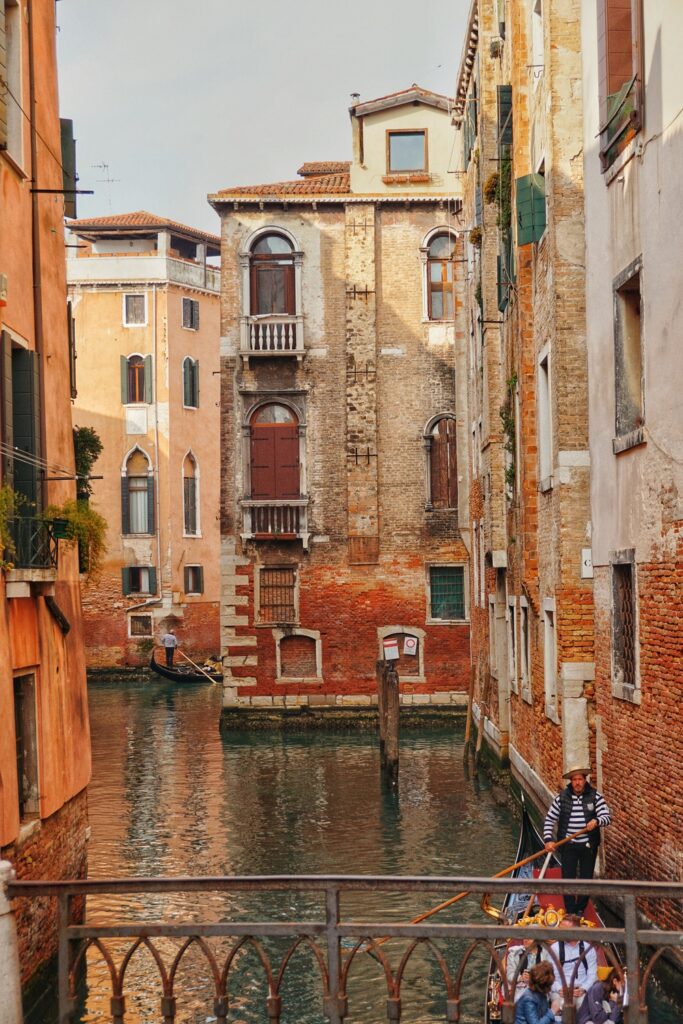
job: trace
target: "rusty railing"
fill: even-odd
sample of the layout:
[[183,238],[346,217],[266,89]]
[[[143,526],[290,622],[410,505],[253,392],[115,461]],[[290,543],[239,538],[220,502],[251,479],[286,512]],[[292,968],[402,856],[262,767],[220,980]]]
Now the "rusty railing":
[[[236,876],[209,878],[151,878],[55,882],[25,881],[9,883],[6,890],[10,899],[31,900],[52,897],[58,901],[60,1024],[72,1023],[77,1012],[77,983],[89,948],[94,947],[106,965],[111,983],[110,1009],[112,1024],[126,1024],[126,970],[138,949],[152,955],[162,990],[160,1013],[164,1024],[173,1024],[180,1010],[175,985],[177,972],[187,951],[194,947],[204,956],[212,986],[213,1012],[218,1024],[226,1024],[229,1010],[228,986],[238,955],[248,949],[255,953],[267,985],[265,1009],[269,1024],[278,1024],[282,1011],[282,987],[291,958],[299,947],[308,947],[320,974],[321,1009],[331,1024],[342,1024],[349,1013],[348,983],[360,959],[370,952],[381,965],[386,991],[386,1014],[389,1022],[400,1022],[402,987],[407,988],[406,969],[416,949],[424,948],[437,965],[442,982],[443,1018],[451,1022],[461,1021],[461,990],[465,973],[476,951],[492,957],[502,973],[502,1000],[495,1016],[505,1023],[514,1021],[514,982],[508,983],[500,956],[506,937],[533,938],[548,947],[558,937],[557,928],[514,927],[485,918],[479,923],[438,923],[434,918],[418,924],[400,924],[385,920],[346,920],[341,910],[342,898],[372,891],[396,895],[421,893],[435,897],[465,889],[479,896],[487,893],[500,904],[505,893],[540,894],[589,893],[594,901],[606,897],[622,906],[623,925],[603,928],[568,928],[561,933],[564,939],[587,939],[605,949],[607,959],[624,968],[628,999],[624,1011],[626,1024],[647,1024],[646,993],[653,966],[667,948],[683,961],[683,931],[640,927],[637,900],[678,902],[683,899],[683,885],[649,882],[476,879],[445,877],[341,876]],[[111,899],[134,895],[192,893],[199,908],[203,897],[250,892],[275,892],[316,894],[324,911],[316,920],[178,922],[122,921],[106,924],[74,921],[73,902],[104,895]],[[284,954],[275,958],[263,940],[276,937],[290,941]],[[563,1010],[562,1024],[575,1024],[576,1011],[570,1000]],[[232,939],[227,953],[212,948],[211,939]],[[115,953],[108,944],[113,940],[131,940],[124,951]],[[159,940],[174,940],[171,955],[166,961]],[[566,994],[574,986],[574,975],[564,979]],[[444,940],[460,940],[454,957],[452,941],[444,949]],[[381,940],[403,940],[400,949]],[[482,990],[482,1013],[486,993]]]

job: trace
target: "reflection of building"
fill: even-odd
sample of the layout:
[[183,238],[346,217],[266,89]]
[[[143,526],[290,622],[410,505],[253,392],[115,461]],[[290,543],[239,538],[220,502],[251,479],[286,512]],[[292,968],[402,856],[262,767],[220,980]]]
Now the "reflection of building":
[[506,7],[495,0],[473,0],[458,84],[456,115],[460,121],[467,218],[476,228],[471,292],[470,405],[473,528],[472,625],[473,660],[478,670],[477,702],[489,744],[499,757],[510,759],[513,772],[543,805],[555,790],[564,764],[582,762],[590,758],[589,711],[594,675],[592,582],[584,566],[584,549],[590,545],[589,463],[584,281],[583,170],[581,160],[582,107],[576,84],[581,75],[580,19],[577,6],[547,2]]
[[640,878],[680,878],[683,870],[681,771],[683,756],[681,654],[683,647],[683,418],[681,411],[683,376],[680,336],[680,244],[678,224],[683,205],[679,175],[683,160],[683,87],[677,42],[683,37],[683,8],[675,2],[653,5],[642,0],[619,10],[607,3],[604,22],[598,21],[593,4],[584,1],[583,58],[585,196],[587,225],[586,286],[588,327],[592,545],[596,617],[596,746],[602,781],[615,815],[607,850],[607,872]]
[[94,472],[104,479],[93,481],[93,501],[108,521],[108,555],[102,574],[83,591],[88,665],[102,667],[147,663],[152,644],[166,628],[176,626],[181,648],[200,656],[218,652],[218,406],[219,271],[206,261],[219,253],[217,237],[143,212],[128,214],[69,222],[75,247],[68,249],[67,274],[78,356],[78,396],[74,406],[74,424],[95,427],[105,447]]
[[[57,539],[39,515],[50,504],[62,505],[75,497],[73,445],[70,416],[70,366],[63,259],[63,189],[71,184],[62,175],[69,147],[60,155],[53,0],[34,0],[29,19],[26,0],[5,0],[0,5],[0,331],[0,563],[0,857],[12,861],[20,878],[72,878],[85,874],[87,815],[85,788],[90,778],[90,746],[77,552],[72,543]],[[56,951],[56,905],[49,901],[18,901],[22,972],[27,976]],[[13,515],[8,503],[12,490],[20,499]]]
[[[460,525],[466,521],[468,496],[465,447],[460,204],[454,197],[448,163],[453,141],[447,99],[416,87],[352,107],[353,162],[304,164],[296,181],[223,190],[209,198],[223,221],[222,424],[223,447],[222,630],[226,705],[368,704],[375,689],[375,664],[385,639],[398,638],[403,701],[410,703],[448,703],[464,700],[469,674],[468,552]],[[405,653],[405,638],[417,639],[415,655]]]

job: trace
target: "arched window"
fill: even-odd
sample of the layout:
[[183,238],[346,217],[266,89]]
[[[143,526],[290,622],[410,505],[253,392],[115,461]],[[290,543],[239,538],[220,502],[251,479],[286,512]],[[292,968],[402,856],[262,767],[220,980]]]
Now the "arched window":
[[122,478],[122,534],[150,534],[154,532],[154,478],[150,471],[151,467],[149,460],[141,449],[137,448],[127,457]]
[[250,253],[250,312],[251,316],[276,315],[296,315],[294,254],[292,245],[283,235],[271,233],[259,237],[252,247]]
[[250,421],[250,441],[251,499],[256,500],[279,500],[296,499],[300,497],[299,426],[296,415],[287,407],[276,402],[259,407],[253,414]]
[[183,511],[184,533],[191,536],[197,535],[199,531],[199,477],[197,461],[191,452],[185,456],[183,464]]
[[427,450],[428,508],[437,509],[456,509],[458,504],[457,454],[456,421],[452,415],[444,415],[431,422],[425,435],[425,446]]
[[192,408],[199,408],[199,361],[187,356],[183,362],[183,403],[185,407]]
[[429,320],[452,320],[454,316],[453,270],[456,241],[455,236],[448,232],[443,232],[432,237],[429,243],[427,251],[427,303]]
[[127,357],[121,355],[121,398],[123,404],[151,403],[152,399],[152,355],[143,356],[139,354],[134,354]]

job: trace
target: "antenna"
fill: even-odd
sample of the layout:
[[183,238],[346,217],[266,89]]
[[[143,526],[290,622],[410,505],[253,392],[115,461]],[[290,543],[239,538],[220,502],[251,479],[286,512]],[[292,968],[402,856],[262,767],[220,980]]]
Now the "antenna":
[[107,185],[107,200],[110,213],[112,208],[111,203],[111,190],[109,186],[113,183],[119,183],[121,179],[114,179],[109,175],[110,167],[106,162],[103,161],[97,164],[91,165],[91,168],[101,170],[105,176],[101,179],[97,179],[97,183],[103,183]]

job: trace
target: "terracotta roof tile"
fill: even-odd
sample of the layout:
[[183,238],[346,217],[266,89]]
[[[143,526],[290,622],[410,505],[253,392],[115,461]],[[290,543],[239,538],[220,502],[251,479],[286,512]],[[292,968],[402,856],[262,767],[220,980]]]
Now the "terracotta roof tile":
[[348,173],[350,170],[350,161],[319,161],[317,162],[306,162],[297,170],[297,174],[303,177],[307,177]]
[[215,194],[215,198],[255,196],[270,196],[276,197],[290,195],[323,195],[346,194],[350,193],[350,174],[346,173],[328,173],[321,175],[308,177],[291,181],[235,187],[220,190]]
[[166,218],[159,217],[146,211],[137,211],[128,213],[94,218],[82,218],[68,221],[68,227],[74,231],[96,229],[111,229],[131,227],[156,229],[161,228],[166,228],[204,240],[220,247],[220,237]]

